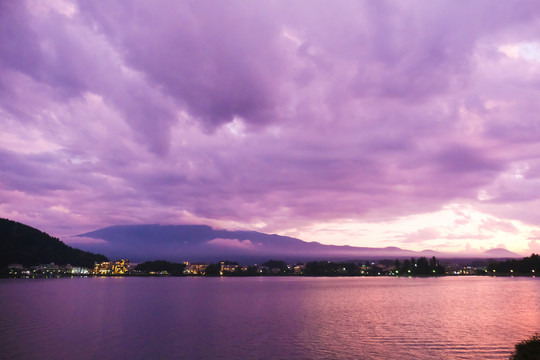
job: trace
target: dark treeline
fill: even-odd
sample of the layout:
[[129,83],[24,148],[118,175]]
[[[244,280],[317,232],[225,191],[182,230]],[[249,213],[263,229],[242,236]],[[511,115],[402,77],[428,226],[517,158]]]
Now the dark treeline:
[[540,270],[540,256],[537,254],[532,254],[532,255],[519,260],[513,259],[502,262],[495,262],[491,263],[488,267],[488,272],[493,273],[514,275],[523,275],[538,274]]
[[[290,274],[289,267],[284,261],[278,260],[269,260],[259,266],[255,265],[249,266],[240,266],[237,262],[231,261],[225,261],[218,263],[209,264],[204,275],[211,276],[254,276],[277,275],[286,275]],[[222,271],[222,265],[231,266],[229,271]]]
[[308,262],[305,269],[305,274],[313,276],[341,276],[384,275],[402,275],[409,276],[441,275],[445,274],[445,268],[439,264],[439,261],[434,257],[428,260],[425,256],[418,259],[413,258],[400,261],[397,259],[393,261],[389,260],[384,260],[380,261],[376,264],[371,262],[366,262],[365,264],[352,262],[338,262],[340,263],[326,261]]
[[361,265],[356,263],[346,262],[338,262],[340,263],[325,261],[315,261],[306,263],[305,271],[305,275],[314,276],[347,276],[370,275],[376,275],[382,270],[377,266],[371,266],[368,271],[368,265]]
[[[291,265],[281,260],[269,260],[259,265],[247,266],[242,266],[233,261],[224,261],[207,265],[203,273],[197,273],[197,275],[214,276],[272,276],[295,275],[320,276],[377,276],[381,275],[406,276],[429,276],[446,274],[444,268],[435,257],[429,258],[421,257],[402,260],[382,260],[377,263],[371,262],[345,262],[315,261]],[[185,264],[173,263],[162,260],[145,262],[134,267],[137,272],[158,275],[186,275],[191,273]]]
[[398,274],[409,275],[442,275],[446,272],[444,267],[440,265],[438,260],[434,256],[428,260],[426,257],[421,257],[417,260],[413,258],[410,260],[406,259],[401,262],[399,260],[395,260],[395,269]]
[[147,273],[165,273],[177,276],[179,275],[183,275],[184,270],[186,265],[182,263],[175,263],[162,260],[155,261],[149,261],[139,264],[135,268],[135,270],[140,272]]
[[3,269],[12,263],[16,263],[28,266],[51,263],[62,265],[70,264],[74,266],[92,267],[95,262],[101,262],[109,260],[105,256],[88,252],[73,248],[65,244],[57,238],[51,236],[34,228],[11,220],[0,218],[0,268]]

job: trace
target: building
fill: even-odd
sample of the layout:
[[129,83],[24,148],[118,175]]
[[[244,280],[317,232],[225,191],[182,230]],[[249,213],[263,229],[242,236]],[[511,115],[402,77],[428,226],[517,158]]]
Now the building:
[[30,274],[30,271],[27,269],[21,264],[9,264],[8,266],[9,274],[12,276],[17,276],[26,275]]
[[113,265],[113,274],[123,275],[124,274],[128,274],[130,271],[130,262],[129,260],[121,259],[122,260],[117,260]]
[[70,269],[70,273],[74,275],[85,275],[89,274],[89,272],[87,268],[75,266]]
[[50,275],[55,275],[59,274],[61,270],[59,265],[56,265],[55,263],[52,263],[48,264],[43,264],[33,267],[33,271],[34,273]]
[[235,264],[227,264],[227,263],[222,261],[220,264],[221,266],[220,271],[220,275],[224,275],[223,274],[228,272],[229,273],[237,271],[237,270],[239,267],[239,265]]
[[104,262],[100,263],[96,263],[93,270],[93,274],[102,275],[122,275],[130,273],[130,260],[120,259],[122,260]]
[[296,275],[303,275],[305,272],[306,265],[304,264],[296,264],[293,268],[295,276]]
[[112,270],[112,262],[108,262],[96,263],[95,265],[92,273],[98,275],[106,275],[111,274]]
[[184,274],[193,275],[205,275],[207,266],[209,266],[207,264],[199,263],[193,263],[185,262],[183,263],[187,266],[186,267],[183,272]]

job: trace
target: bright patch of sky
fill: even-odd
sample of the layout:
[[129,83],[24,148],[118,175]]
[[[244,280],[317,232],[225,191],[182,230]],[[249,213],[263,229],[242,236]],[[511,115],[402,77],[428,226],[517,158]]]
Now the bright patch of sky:
[[370,247],[393,246],[414,250],[424,250],[428,249],[446,252],[465,252],[469,253],[503,247],[514,252],[527,255],[531,252],[530,244],[531,236],[538,232],[537,227],[528,225],[521,222],[501,219],[477,210],[472,205],[451,204],[436,212],[401,217],[392,221],[385,222],[363,223],[352,219],[319,223],[305,228],[292,230],[287,235],[298,237],[307,241],[315,241],[325,244],[333,244]]
[[498,49],[508,56],[512,58],[519,58],[530,61],[540,62],[540,43],[536,42],[522,42],[520,43],[504,45]]

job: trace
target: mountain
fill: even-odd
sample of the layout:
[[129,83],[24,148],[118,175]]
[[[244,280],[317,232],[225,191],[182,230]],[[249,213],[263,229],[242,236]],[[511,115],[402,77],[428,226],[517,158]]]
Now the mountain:
[[[292,261],[327,260],[368,260],[386,258],[400,258],[425,256],[448,257],[453,255],[430,250],[418,252],[406,250],[396,247],[379,248],[325,245],[315,242],[307,242],[291,237],[271,235],[253,231],[239,231],[217,230],[205,225],[125,225],[109,227],[76,236],[100,240],[76,242],[78,247],[90,251],[102,253],[111,258],[127,258],[133,261],[141,261],[161,259],[172,261],[203,261],[208,262],[228,259],[248,263],[265,261],[271,258]],[[519,254],[514,256],[505,255],[501,257],[519,257]],[[494,255],[485,256],[498,257]]]
[[29,226],[8,219],[0,218],[0,268],[4,268],[12,263],[16,263],[29,266],[54,262],[59,265],[70,264],[74,266],[83,266],[88,267],[93,266],[95,261],[100,262],[108,260],[104,255],[98,255],[70,247],[58,239]]
[[265,261],[271,258],[294,261],[301,260],[335,260],[339,259],[397,257],[419,256],[417,252],[403,250],[398,248],[377,248],[325,245],[315,242],[307,242],[291,237],[267,234],[253,231],[239,231],[217,230],[205,225],[123,225],[109,227],[76,236],[97,239],[101,240],[97,242],[86,241],[77,243],[77,247],[90,251],[95,251],[106,254],[109,258],[128,258],[133,261],[140,261],[160,259],[175,261],[216,261],[228,259],[248,263]]
[[485,251],[483,254],[486,256],[496,258],[512,258],[523,257],[506,249],[502,248],[495,248]]

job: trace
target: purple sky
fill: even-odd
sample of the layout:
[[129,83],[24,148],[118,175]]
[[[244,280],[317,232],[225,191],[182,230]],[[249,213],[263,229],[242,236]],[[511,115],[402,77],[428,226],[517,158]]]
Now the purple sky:
[[258,230],[328,243],[367,246],[398,246],[414,250],[472,251],[501,246],[526,255],[540,248],[540,1],[283,1],[92,1],[0,1],[0,216],[29,224],[62,238],[114,224],[207,224],[221,228]]

